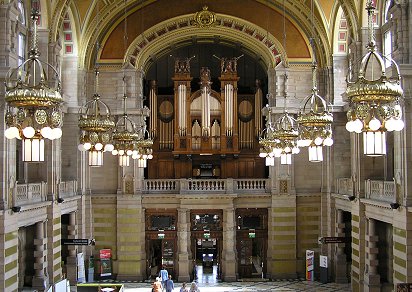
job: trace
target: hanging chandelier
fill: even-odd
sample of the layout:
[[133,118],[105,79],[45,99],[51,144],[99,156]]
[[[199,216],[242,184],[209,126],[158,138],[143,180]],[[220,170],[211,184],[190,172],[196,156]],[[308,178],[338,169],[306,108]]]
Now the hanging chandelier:
[[325,99],[318,94],[317,81],[317,68],[314,33],[314,1],[311,0],[311,11],[312,37],[310,38],[310,42],[312,49],[312,93],[304,99],[302,107],[298,115],[297,120],[299,127],[298,147],[308,147],[309,157],[309,162],[319,162],[323,161],[323,146],[333,146],[332,131],[333,115],[331,111],[331,106]]
[[319,95],[316,85],[316,64],[314,63],[312,72],[313,76],[313,86],[311,95],[307,96],[304,101],[304,105],[299,113],[297,120],[299,127],[299,137],[297,143],[298,147],[308,147],[309,155],[309,161],[314,162],[319,162],[323,161],[323,146],[332,146],[333,142],[331,125],[333,122],[333,116],[326,101]]
[[[32,28],[32,32],[31,47],[28,54],[28,59],[16,68],[10,69],[5,78],[5,84],[6,88],[5,97],[6,104],[5,123],[7,128],[4,134],[7,139],[12,139],[16,138],[22,141],[22,161],[27,162],[40,162],[44,161],[44,138],[51,140],[58,139],[62,136],[62,109],[63,99],[61,95],[60,78],[56,69],[50,64],[39,59],[37,22],[40,15],[37,8],[33,7],[31,12]],[[54,72],[54,78],[48,79],[46,72]]]
[[281,117],[275,122],[274,127],[274,131],[273,135],[274,141],[274,146],[273,150],[275,158],[280,156],[282,165],[290,165],[292,162],[292,154],[298,154],[300,151],[297,141],[298,141],[298,125],[295,119],[285,110]]
[[[401,75],[398,66],[393,60],[381,56],[377,51],[373,26],[373,18],[375,10],[373,3],[369,0],[366,5],[368,17],[368,38],[367,53],[362,59],[357,77],[353,76],[350,71],[348,77],[346,94],[349,100],[349,109],[347,113],[348,121],[345,128],[350,132],[363,133],[364,153],[369,156],[380,156],[386,154],[386,132],[395,131],[401,131],[404,127],[404,123],[402,119],[402,108],[403,90],[400,84]],[[389,62],[391,68],[395,73],[388,77],[386,73],[386,66]]]
[[135,147],[132,156],[133,159],[137,159],[137,164],[139,168],[143,168],[147,167],[147,160],[151,160],[153,157],[153,141],[150,137],[149,133],[147,130],[145,125],[141,127],[139,131],[140,131],[139,135],[140,139],[135,143]]
[[275,155],[279,158],[281,153],[278,151],[275,152],[274,150],[276,146],[278,141],[275,141],[275,130],[272,124],[271,117],[271,108],[267,105],[266,104],[266,109],[268,117],[268,120],[266,124],[266,128],[264,129],[263,130],[259,138],[259,142],[260,150],[259,157],[264,158],[265,158],[265,165],[268,166],[273,166],[275,165],[275,161],[274,159]]
[[123,96],[123,100],[124,106],[123,110],[123,115],[117,122],[113,131],[113,140],[114,148],[112,151],[112,155],[118,155],[119,159],[119,166],[124,167],[129,166],[130,156],[136,160],[138,153],[137,149],[135,149],[137,144],[140,139],[139,134],[136,130],[135,123],[128,117],[127,112],[127,99],[125,81],[125,76],[123,76],[124,91]]
[[89,155],[89,166],[98,167],[103,165],[103,151],[113,151],[114,147],[111,143],[111,132],[115,125],[111,117],[110,110],[108,106],[104,102],[100,100],[100,96],[98,92],[99,82],[99,77],[98,79],[99,72],[97,68],[95,70],[95,92],[93,96],[93,99],[87,102],[80,108],[78,126],[81,130],[80,139],[80,143],[78,147],[79,151],[88,151]]

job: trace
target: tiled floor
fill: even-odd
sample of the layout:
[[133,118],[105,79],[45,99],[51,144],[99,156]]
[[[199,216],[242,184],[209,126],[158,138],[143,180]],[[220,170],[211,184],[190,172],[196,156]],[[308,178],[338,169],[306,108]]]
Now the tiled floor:
[[[324,284],[317,282],[310,282],[298,279],[294,280],[270,281],[260,281],[256,279],[252,282],[244,281],[240,282],[224,283],[216,281],[217,271],[216,265],[212,268],[203,270],[202,266],[200,264],[197,268],[197,277],[196,282],[197,282],[201,292],[208,292],[245,291],[251,292],[288,291],[308,291],[319,292],[342,291],[351,291],[349,284],[340,284],[332,283]],[[151,291],[150,283],[124,283],[126,292],[138,292]],[[182,283],[175,283],[175,292],[179,291]]]
[[[238,291],[258,292],[281,291],[308,291],[319,292],[342,291],[351,291],[348,284],[337,284],[333,283],[323,284],[316,282],[310,282],[298,280],[288,280],[284,281],[262,282],[244,282],[222,283],[199,283],[200,292],[215,292]],[[125,292],[151,292],[150,283],[125,283]],[[175,286],[175,291],[179,291],[181,284],[177,283]]]

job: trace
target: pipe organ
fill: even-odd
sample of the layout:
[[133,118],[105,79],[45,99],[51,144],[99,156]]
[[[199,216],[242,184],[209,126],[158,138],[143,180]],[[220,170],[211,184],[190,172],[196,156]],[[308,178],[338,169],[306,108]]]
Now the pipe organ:
[[[150,87],[150,93],[151,123],[157,123],[151,126],[154,143],[154,157],[148,166],[149,177],[154,178],[172,177],[179,178],[201,178],[209,176],[223,178],[234,178],[251,176],[250,170],[254,171],[252,177],[264,177],[264,163],[258,156],[259,152],[258,135],[262,128],[261,106],[263,93],[261,87],[257,86],[255,93],[243,94],[239,96],[237,85],[239,78],[237,74],[237,58],[221,58],[220,72],[213,72],[207,67],[201,67],[200,72],[191,72],[190,67],[191,58],[175,59],[175,70],[173,78],[174,92],[173,96],[156,94],[156,88]],[[212,84],[212,74],[219,73],[220,91],[216,90],[219,84]],[[199,76],[200,83],[193,83],[193,75]],[[212,170],[206,173],[205,169]]]

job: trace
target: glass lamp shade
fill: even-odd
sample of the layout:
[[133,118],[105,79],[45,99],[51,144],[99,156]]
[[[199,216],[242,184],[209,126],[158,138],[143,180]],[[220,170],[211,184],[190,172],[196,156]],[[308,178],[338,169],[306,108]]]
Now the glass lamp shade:
[[22,142],[22,161],[25,162],[44,162],[44,139],[34,138],[30,139],[23,139]]
[[323,161],[323,157],[322,146],[317,146],[316,145],[308,147],[309,155],[309,161],[312,162],[319,162]]
[[139,168],[145,168],[147,165],[147,160],[143,158],[139,158],[138,160],[137,158],[137,163]]
[[130,162],[129,156],[127,155],[119,155],[119,166],[124,167],[128,167]]
[[94,167],[99,167],[103,165],[103,152],[101,151],[91,150],[93,151],[89,151],[89,166]]
[[268,156],[265,158],[265,165],[268,166],[274,166],[275,164],[275,160],[273,156],[272,157]]
[[291,159],[292,156],[291,153],[282,153],[280,159],[281,157],[281,164],[284,165],[290,165],[292,164]]
[[386,155],[386,132],[377,131],[375,132],[365,132],[363,133],[364,153],[365,155],[374,157],[379,156]]

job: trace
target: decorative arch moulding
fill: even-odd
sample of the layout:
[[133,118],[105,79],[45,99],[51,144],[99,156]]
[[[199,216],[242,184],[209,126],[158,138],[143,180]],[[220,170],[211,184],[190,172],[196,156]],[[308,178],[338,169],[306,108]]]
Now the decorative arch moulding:
[[[162,22],[152,27],[144,32],[131,43],[126,52],[124,59],[109,59],[99,54],[98,59],[99,64],[103,66],[111,66],[125,62],[129,62],[137,68],[146,68],[149,60],[154,56],[159,56],[168,52],[166,48],[175,47],[177,43],[191,40],[194,35],[199,39],[220,39],[222,42],[227,41],[235,43],[240,43],[245,49],[255,53],[257,57],[261,58],[268,68],[273,68],[284,59],[287,66],[289,62],[296,63],[310,63],[311,57],[307,42],[305,41],[308,56],[288,59],[287,53],[282,46],[280,42],[271,34],[259,27],[245,20],[230,16],[221,14],[216,14],[206,10],[209,13],[214,17],[205,15],[205,8],[203,9],[203,20],[198,13],[176,17]],[[103,49],[106,44],[107,39],[104,40]],[[85,63],[90,65],[90,59]]]

